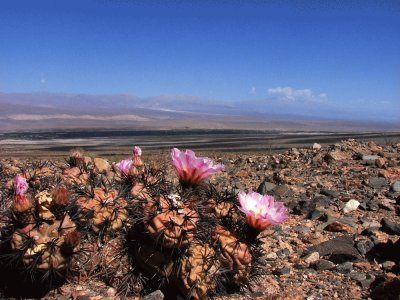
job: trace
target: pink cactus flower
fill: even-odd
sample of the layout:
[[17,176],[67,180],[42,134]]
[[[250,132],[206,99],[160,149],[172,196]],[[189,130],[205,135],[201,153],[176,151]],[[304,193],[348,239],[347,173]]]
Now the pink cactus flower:
[[17,174],[14,180],[13,184],[15,195],[20,196],[24,196],[28,188],[28,184],[25,178],[19,174]]
[[142,151],[140,147],[138,146],[134,146],[133,154],[135,157],[138,156],[140,157],[142,153]]
[[126,160],[122,160],[115,165],[117,168],[121,173],[122,174],[126,176],[129,175],[131,169],[133,165],[133,160],[127,159]]
[[143,164],[141,160],[141,156],[142,152],[141,148],[139,146],[135,146],[133,152],[133,157],[134,165],[137,166],[142,166]]
[[254,192],[250,192],[246,194],[245,192],[241,192],[238,194],[238,198],[240,205],[239,209],[246,214],[246,219],[250,227],[255,229],[261,231],[267,228],[268,226],[283,223],[288,217],[288,212],[283,202],[276,202],[272,196],[267,195],[263,196],[258,193]]
[[176,171],[179,177],[180,182],[184,185],[189,185],[194,186],[199,184],[208,177],[223,170],[224,166],[221,164],[214,165],[212,160],[208,158],[204,157],[196,157],[195,153],[191,150],[181,151],[176,148],[171,149],[172,164]]

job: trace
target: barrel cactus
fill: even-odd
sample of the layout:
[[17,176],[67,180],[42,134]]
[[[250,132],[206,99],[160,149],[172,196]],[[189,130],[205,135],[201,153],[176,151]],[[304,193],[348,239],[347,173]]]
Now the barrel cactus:
[[56,187],[51,191],[47,190],[39,191],[34,190],[30,191],[29,185],[26,179],[21,175],[17,175],[14,180],[13,188],[14,194],[10,210],[8,226],[2,233],[1,240],[2,259],[13,261],[13,264],[0,264],[6,268],[6,272],[25,274],[29,274],[31,279],[44,281],[46,279],[54,280],[54,278],[63,277],[65,273],[69,268],[71,261],[76,253],[80,250],[80,244],[81,236],[68,213],[68,206],[70,202],[69,192],[62,186]]

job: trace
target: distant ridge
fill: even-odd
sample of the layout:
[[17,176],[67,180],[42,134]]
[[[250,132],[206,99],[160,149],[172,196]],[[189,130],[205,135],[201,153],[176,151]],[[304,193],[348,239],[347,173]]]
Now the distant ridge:
[[292,112],[276,106],[269,110],[258,102],[238,103],[223,103],[188,95],[166,95],[144,98],[125,94],[105,95],[96,95],[65,93],[33,92],[35,93],[0,93],[0,131],[4,132],[28,130],[88,129],[188,129],[220,129],[269,130],[300,130],[313,131],[317,130],[338,131],[400,131],[400,119],[396,122],[356,121],[350,119],[334,120],[321,116],[296,115]]

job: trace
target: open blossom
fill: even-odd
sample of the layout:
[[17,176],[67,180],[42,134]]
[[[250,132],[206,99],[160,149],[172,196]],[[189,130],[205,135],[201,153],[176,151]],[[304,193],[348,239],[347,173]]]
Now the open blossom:
[[123,174],[127,176],[129,174],[133,164],[133,160],[127,159],[126,160],[122,160],[116,164],[117,169]]
[[193,151],[189,150],[181,151],[176,148],[171,149],[172,164],[176,171],[179,177],[181,183],[187,185],[197,185],[210,176],[223,170],[224,166],[221,164],[214,165],[212,160],[208,158],[204,157],[197,157]]
[[25,194],[28,188],[28,184],[25,178],[19,174],[17,174],[14,180],[13,184],[15,195],[20,196],[26,195]]
[[250,227],[262,231],[270,225],[276,224],[280,224],[288,218],[288,212],[283,202],[276,202],[272,196],[267,195],[263,196],[258,193],[254,192],[250,192],[246,194],[245,192],[241,192],[238,194],[238,198],[240,205],[239,209],[246,214],[246,219]]
[[142,152],[141,148],[139,146],[135,146],[133,152],[133,157],[134,165],[137,166],[142,166],[143,164],[141,160],[141,156]]

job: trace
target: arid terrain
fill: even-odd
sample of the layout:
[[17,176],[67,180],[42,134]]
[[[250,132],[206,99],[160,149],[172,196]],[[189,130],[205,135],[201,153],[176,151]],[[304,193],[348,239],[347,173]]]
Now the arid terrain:
[[56,157],[63,156],[73,148],[81,148],[91,155],[122,157],[130,153],[133,145],[139,145],[148,152],[155,154],[168,153],[172,147],[184,148],[206,151],[235,152],[252,152],[268,154],[285,150],[295,147],[308,147],[315,142],[325,145],[332,144],[348,138],[356,138],[362,141],[375,141],[383,144],[396,143],[400,141],[400,133],[396,132],[340,132],[316,131],[242,130],[223,129],[215,130],[199,129],[195,130],[79,130],[19,132],[0,133],[0,152],[3,157]]
[[[290,216],[283,225],[272,226],[264,232],[261,239],[264,252],[262,258],[264,274],[250,282],[250,286],[227,295],[215,295],[216,299],[397,299],[400,294],[400,220],[399,216],[400,192],[400,151],[399,134],[362,134],[292,133],[285,135],[278,132],[244,134],[215,132],[207,133],[196,133],[181,135],[170,134],[153,136],[148,134],[130,136],[111,133],[112,137],[106,136],[95,138],[90,136],[75,138],[54,134],[51,140],[45,133],[41,138],[25,133],[21,141],[10,135],[3,136],[1,161],[2,173],[1,192],[5,195],[10,186],[10,181],[20,169],[41,158],[45,163],[47,158],[54,169],[61,173],[67,167],[65,160],[71,147],[79,147],[93,157],[101,156],[109,161],[100,167],[105,176],[112,174],[111,165],[121,157],[129,156],[133,145],[143,146],[143,162],[162,161],[169,163],[169,149],[173,146],[196,149],[198,154],[211,157],[217,162],[225,165],[225,171],[210,180],[218,190],[239,191],[256,190],[263,194],[272,195],[288,207]],[[72,277],[61,287],[48,293],[46,299],[105,299],[116,299],[118,288],[95,272],[90,276]],[[163,299],[168,291],[155,291],[145,295],[144,299]],[[168,167],[168,177],[175,181],[173,171]]]

